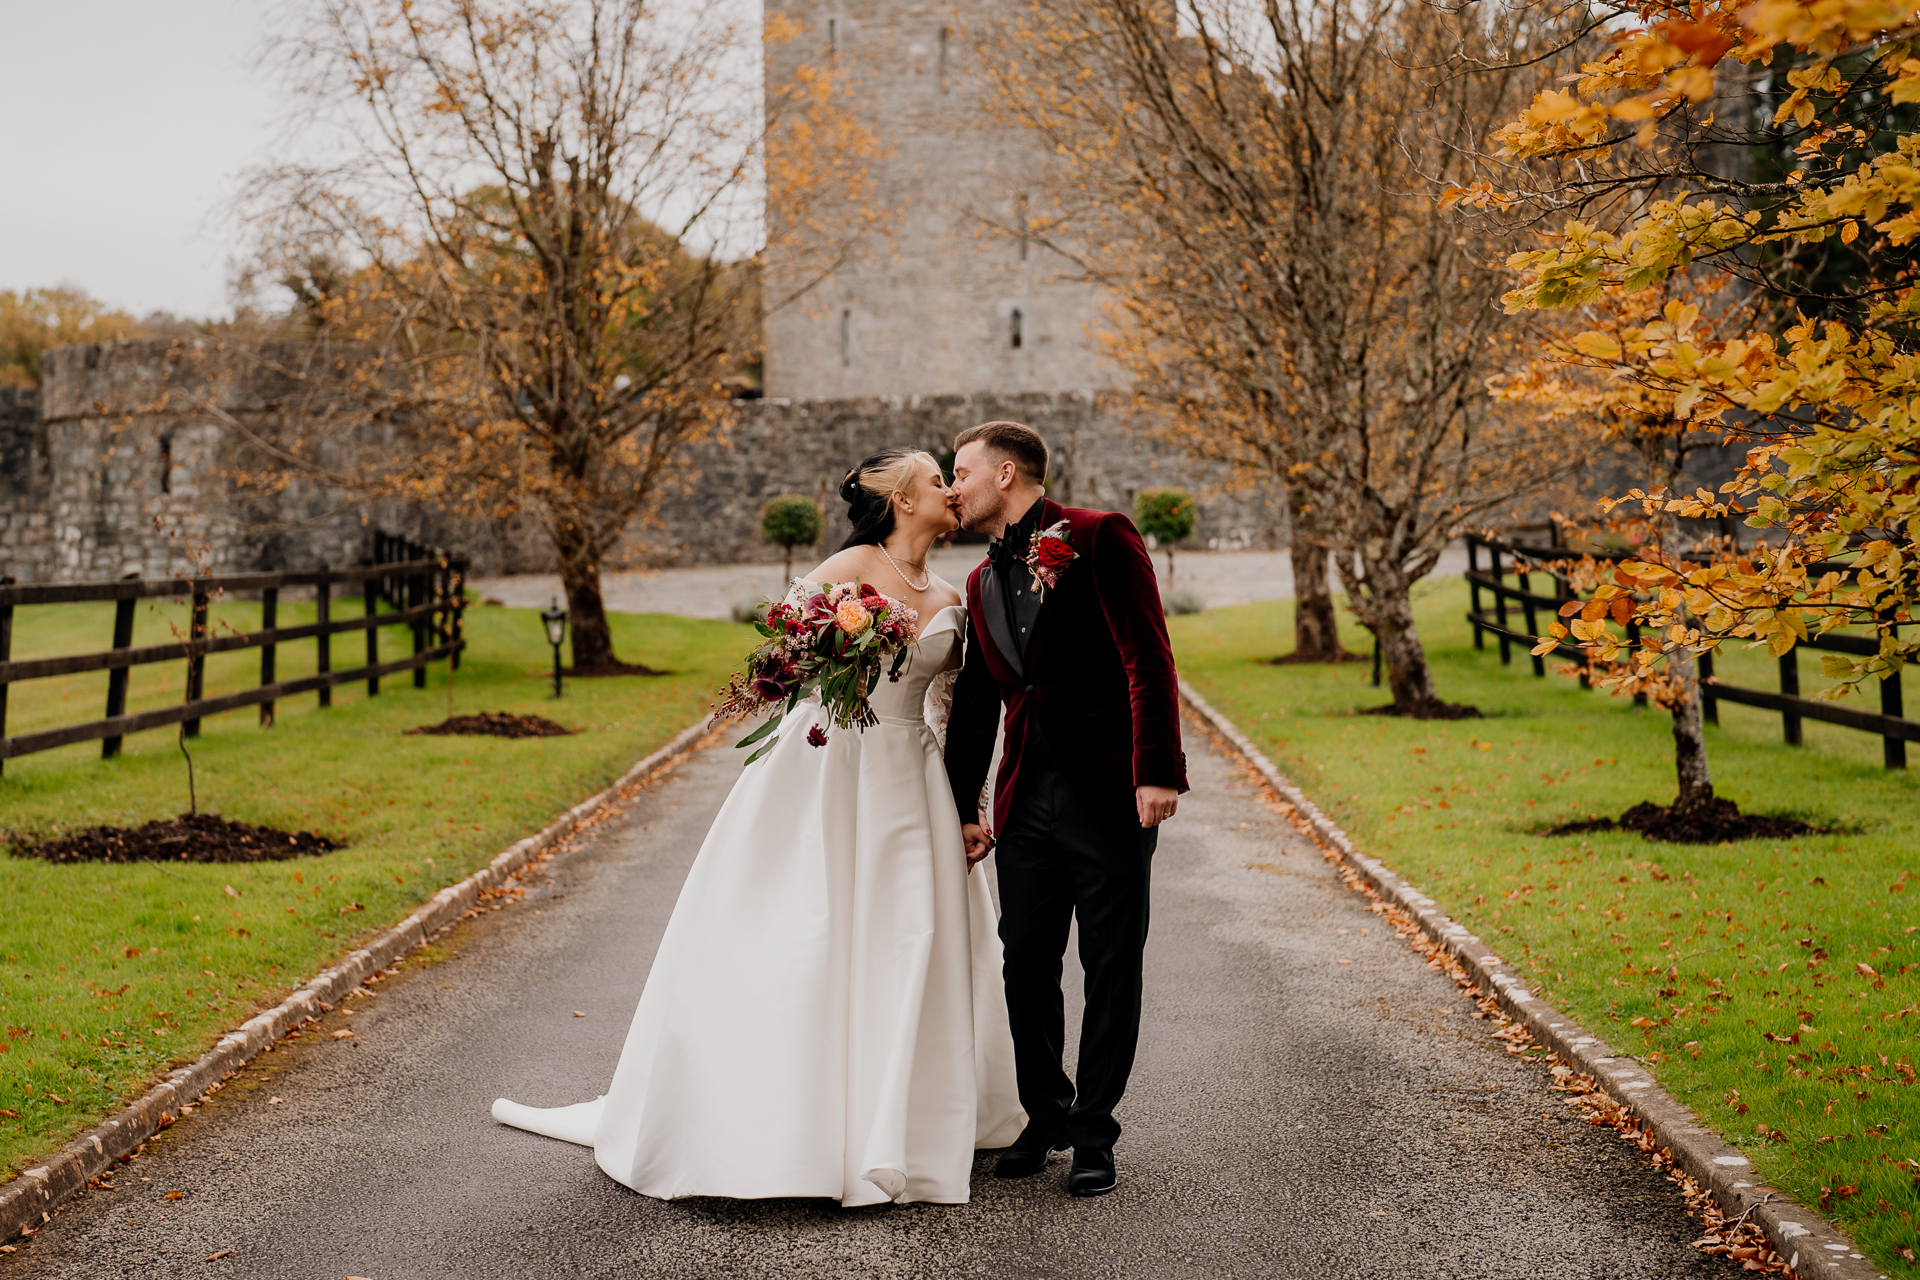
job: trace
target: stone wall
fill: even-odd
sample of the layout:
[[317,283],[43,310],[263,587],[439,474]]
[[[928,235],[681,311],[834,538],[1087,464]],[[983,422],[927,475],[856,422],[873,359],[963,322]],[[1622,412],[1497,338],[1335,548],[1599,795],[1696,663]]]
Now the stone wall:
[[[769,396],[837,398],[948,393],[1061,391],[1117,385],[1091,335],[1105,327],[1101,294],[1068,259],[989,227],[1012,229],[1045,223],[1048,152],[1036,136],[994,119],[972,42],[1002,20],[1019,20],[1026,12],[1020,0],[768,0],[767,17],[783,16],[805,28],[802,35],[766,48],[769,111],[778,115],[776,95],[808,66],[833,68],[848,88],[842,102],[877,139],[885,152],[866,166],[873,188],[867,204],[888,211],[888,224],[795,304],[774,309],[766,318],[765,388]],[[793,242],[776,235],[766,254],[767,298],[776,302],[814,277],[818,262],[789,259]]]
[[[151,577],[204,565],[216,573],[359,563],[376,528],[468,554],[478,575],[552,571],[553,557],[535,519],[471,520],[427,507],[363,500],[323,482],[300,478],[267,489],[235,478],[264,469],[257,424],[293,413],[285,380],[269,372],[218,373],[208,351],[176,341],[74,346],[47,353],[43,392],[0,393],[0,573],[26,581],[104,580],[137,571]],[[1268,547],[1281,540],[1281,514],[1258,493],[1228,493],[1217,475],[1193,464],[1129,422],[1123,395],[1029,394],[735,402],[735,421],[720,435],[692,446],[654,516],[639,523],[609,558],[609,567],[721,564],[778,558],[759,535],[759,509],[773,495],[795,491],[817,499],[829,517],[826,545],[837,545],[846,529],[837,492],[847,468],[883,447],[907,443],[944,456],[960,429],[999,417],[1028,422],[1054,449],[1053,492],[1066,503],[1128,511],[1139,488],[1176,483],[1194,491],[1201,505],[1196,545]],[[356,449],[392,446],[392,427],[357,423],[321,446],[321,459],[341,472],[351,470]],[[300,411],[325,416],[326,404],[308,399]]]
[[27,581],[46,577],[40,570],[39,549],[48,542],[50,472],[45,425],[40,413],[37,389],[0,389],[0,576],[12,575]]

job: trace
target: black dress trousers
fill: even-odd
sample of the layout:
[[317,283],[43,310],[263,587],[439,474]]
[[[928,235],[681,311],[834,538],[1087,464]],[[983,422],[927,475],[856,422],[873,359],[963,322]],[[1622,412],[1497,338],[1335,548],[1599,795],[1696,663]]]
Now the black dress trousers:
[[[1135,1056],[1142,1002],[1143,956],[1149,921],[1150,865],[1158,830],[1098,816],[1080,802],[1041,752],[1033,752],[1023,764],[1006,830],[999,832],[995,852],[1002,910],[999,930],[1004,948],[1004,973],[1020,1097],[1031,1126],[1042,1133],[1058,1128],[1073,1146],[1111,1147],[1121,1131],[1112,1113],[1123,1095]],[[1085,1006],[1075,1083],[1064,1072],[1063,960],[1071,923],[1078,917],[1079,955],[1085,975]]]

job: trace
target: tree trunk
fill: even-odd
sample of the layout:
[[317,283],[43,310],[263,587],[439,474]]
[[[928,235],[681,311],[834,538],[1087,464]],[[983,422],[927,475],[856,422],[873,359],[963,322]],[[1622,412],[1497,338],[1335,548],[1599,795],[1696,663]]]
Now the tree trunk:
[[1396,714],[1423,716],[1441,706],[1415,622],[1411,605],[1410,584],[1395,578],[1385,581],[1371,577],[1372,630],[1380,642],[1383,663]]
[[1669,657],[1669,672],[1678,688],[1678,694],[1671,710],[1678,788],[1679,793],[1674,806],[1677,810],[1686,810],[1713,801],[1714,794],[1704,738],[1697,660],[1691,653]]
[[563,532],[556,540],[562,583],[567,597],[574,671],[578,673],[617,668],[621,665],[614,652],[600,585],[600,555],[584,538],[576,539]]
[[1337,662],[1347,656],[1340,644],[1329,581],[1329,554],[1324,548],[1296,534],[1290,549],[1295,601],[1295,645],[1292,662]]

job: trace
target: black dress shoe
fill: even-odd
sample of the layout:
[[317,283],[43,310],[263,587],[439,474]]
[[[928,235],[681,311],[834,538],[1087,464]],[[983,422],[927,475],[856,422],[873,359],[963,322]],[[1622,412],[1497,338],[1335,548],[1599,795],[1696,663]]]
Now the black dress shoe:
[[1092,1197],[1106,1194],[1116,1188],[1117,1172],[1111,1148],[1075,1147],[1072,1167],[1068,1177],[1068,1190],[1074,1197]]
[[997,1178],[1008,1179],[1023,1178],[1035,1175],[1043,1169],[1051,1152],[1069,1149],[1057,1132],[1050,1134],[1036,1134],[1030,1128],[1024,1131],[996,1162],[994,1174]]

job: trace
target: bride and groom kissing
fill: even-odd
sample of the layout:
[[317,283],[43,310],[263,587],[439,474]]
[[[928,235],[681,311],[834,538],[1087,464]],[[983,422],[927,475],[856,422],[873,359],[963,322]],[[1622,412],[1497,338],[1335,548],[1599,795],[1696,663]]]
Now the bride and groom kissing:
[[[824,584],[860,582],[913,608],[920,623],[906,667],[872,687],[867,728],[825,734],[822,703],[802,700],[788,713],[772,748],[744,768],[703,842],[660,943],[611,1084],[598,1100],[548,1109],[496,1100],[497,1121],[593,1148],[597,1164],[620,1183],[652,1197],[831,1197],[846,1205],[967,1201],[975,1149],[1000,1149],[996,1177],[1039,1175],[1054,1152],[1073,1151],[1066,1190],[1081,1197],[1115,1188],[1116,1108],[1132,1070],[1139,1027],[1151,864],[1159,824],[1173,815],[1185,783],[1174,664],[1147,548],[1125,515],[1059,506],[1044,494],[1048,448],[1029,427],[994,421],[958,435],[951,485],[928,453],[891,448],[854,467],[841,489],[852,531],[842,548],[791,588],[803,600]],[[957,526],[991,535],[989,554],[960,592],[925,566],[929,548]],[[1074,1078],[1064,1072],[1063,956],[1075,922],[1086,997]],[[1005,745],[991,798],[984,794],[1003,711]],[[992,854],[1000,909],[976,865]]]

